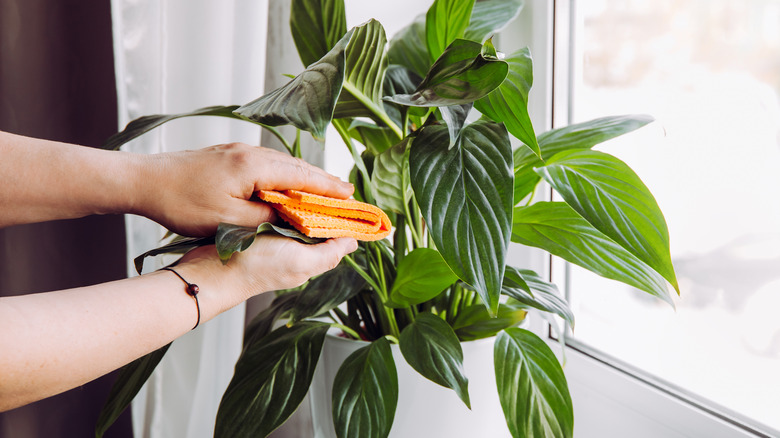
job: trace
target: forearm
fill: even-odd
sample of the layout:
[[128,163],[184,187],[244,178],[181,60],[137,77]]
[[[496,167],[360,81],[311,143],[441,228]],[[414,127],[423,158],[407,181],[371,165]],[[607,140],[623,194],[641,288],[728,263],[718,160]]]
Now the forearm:
[[0,132],[0,221],[0,227],[18,224],[82,217],[92,214],[123,213],[134,212],[137,201],[138,187],[143,181],[145,169],[142,155],[110,151],[26,137]]
[[[139,277],[75,289],[0,299],[0,411],[23,405],[84,384],[166,344],[191,329],[197,320],[197,311],[194,299],[185,293],[185,284],[171,272],[161,271]],[[241,302],[245,297],[230,288],[227,275],[230,268],[202,260],[194,264],[183,265],[177,269],[188,281],[198,283],[201,291],[198,295],[202,323]]]

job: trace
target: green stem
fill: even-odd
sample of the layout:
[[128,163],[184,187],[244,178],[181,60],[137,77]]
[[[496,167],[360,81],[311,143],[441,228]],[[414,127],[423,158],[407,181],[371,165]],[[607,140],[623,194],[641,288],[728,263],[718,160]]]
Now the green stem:
[[370,275],[361,267],[355,262],[351,255],[346,255],[343,259],[373,288],[379,293],[380,290],[379,287]]
[[[405,202],[404,207],[404,213],[406,217],[410,219],[409,228],[415,248],[424,247],[421,237],[417,233],[417,227],[416,223],[418,218],[410,213],[409,206]],[[413,199],[412,203],[416,205]]]
[[337,323],[332,323],[331,326],[332,327],[340,329],[354,338],[354,339],[359,340],[361,339],[358,333],[353,330],[353,329],[345,325]]
[[390,118],[380,106],[378,106],[370,100],[359,90],[353,85],[346,80],[343,84],[343,88],[359,101],[372,113],[383,122],[397,135],[399,139],[403,139],[404,137],[402,130]]
[[375,197],[370,182],[370,175],[362,158],[353,144],[347,128],[341,120],[333,120],[332,124],[336,129],[351,154],[356,166],[362,177],[363,189],[364,195],[368,203],[375,204]]
[[301,131],[300,129],[296,129],[296,138],[294,143],[293,144],[293,156],[297,158],[301,158],[302,157],[301,150]]
[[280,140],[291,156],[295,156],[293,148],[290,144],[278,130],[274,127],[266,125],[258,124],[263,128],[267,130]]
[[400,343],[398,338],[394,336],[390,335],[385,335],[384,337],[388,339],[391,342],[395,344],[399,344]]

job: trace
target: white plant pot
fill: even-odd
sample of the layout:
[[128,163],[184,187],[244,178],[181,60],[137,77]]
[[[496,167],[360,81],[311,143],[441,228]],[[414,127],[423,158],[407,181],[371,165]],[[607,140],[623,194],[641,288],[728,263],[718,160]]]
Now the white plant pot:
[[[464,358],[464,371],[469,381],[468,387],[472,408],[468,409],[452,390],[438,385],[426,379],[407,364],[396,344],[391,346],[398,374],[399,392],[398,405],[389,437],[400,438],[431,437],[470,438],[481,436],[495,438],[511,437],[500,404],[496,387],[493,359],[493,348],[495,337],[462,343]],[[320,360],[315,372],[309,394],[315,438],[336,438],[333,426],[331,392],[335,376],[343,361],[353,352],[368,344],[364,342],[345,339],[329,333],[326,337]]]

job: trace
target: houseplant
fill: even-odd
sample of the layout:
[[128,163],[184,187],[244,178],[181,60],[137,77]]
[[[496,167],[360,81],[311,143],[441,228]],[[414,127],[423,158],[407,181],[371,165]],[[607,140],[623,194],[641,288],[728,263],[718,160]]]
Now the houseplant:
[[[652,119],[645,116],[608,117],[535,135],[526,106],[532,81],[532,59],[527,49],[503,56],[488,38],[521,11],[519,0],[435,0],[429,10],[388,42],[381,24],[373,20],[347,31],[343,0],[293,0],[291,18],[292,35],[306,69],[282,87],[244,105],[208,107],[184,114],[147,116],[134,121],[105,144],[112,150],[161,124],[182,116],[211,115],[240,119],[259,124],[276,135],[292,155],[301,156],[301,130],[321,139],[332,124],[354,158],[355,197],[381,207],[393,219],[395,230],[391,240],[365,243],[335,269],[312,280],[299,289],[280,293],[270,307],[251,321],[233,379],[222,399],[216,423],[215,436],[267,436],[293,413],[308,390],[328,330],[336,326],[344,336],[371,341],[346,359],[333,387],[333,417],[337,436],[387,436],[392,426],[398,393],[390,344],[399,344],[404,360],[426,378],[453,391],[469,406],[468,376],[464,374],[461,342],[495,337],[494,357],[498,394],[512,436],[572,436],[573,411],[562,369],[550,349],[535,334],[518,327],[529,310],[555,316],[573,324],[573,315],[555,287],[533,271],[505,265],[509,241],[540,248],[603,276],[623,282],[671,303],[667,284],[677,289],[665,220],[649,190],[629,167],[611,155],[592,150],[592,146],[643,126]],[[214,238],[178,239],[141,257],[215,243],[223,260],[250,246],[259,232],[276,232],[307,241],[300,233],[267,223],[255,229],[222,224]],[[98,423],[96,435],[100,436],[126,406],[166,352],[167,346],[124,367]],[[534,193],[544,180],[564,201],[533,203]],[[298,129],[295,140],[284,138],[275,127],[290,124]],[[466,118],[478,111],[483,117],[469,123]],[[523,144],[513,150],[510,135]]]

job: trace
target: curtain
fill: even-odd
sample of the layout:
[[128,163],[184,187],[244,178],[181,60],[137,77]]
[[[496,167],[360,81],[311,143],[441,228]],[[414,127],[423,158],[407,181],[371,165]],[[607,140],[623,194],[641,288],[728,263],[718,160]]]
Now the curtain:
[[[111,0],[119,124],[122,129],[129,121],[144,115],[186,112],[209,105],[226,105],[246,103],[263,94],[268,10],[268,0],[229,0],[216,2],[205,0]],[[211,437],[220,398],[231,378],[234,364],[240,352],[244,323],[244,305],[240,305],[175,341],[167,354],[132,405],[134,431],[136,438]],[[175,120],[124,146],[124,150],[143,153],[150,153],[199,148],[216,144],[239,141],[258,145],[260,138],[259,129],[248,123],[216,117],[197,117]],[[126,223],[128,266],[129,275],[135,275],[132,258],[158,245],[166,230],[143,218],[128,216]],[[145,263],[145,272],[158,269],[172,260],[158,259]]]

